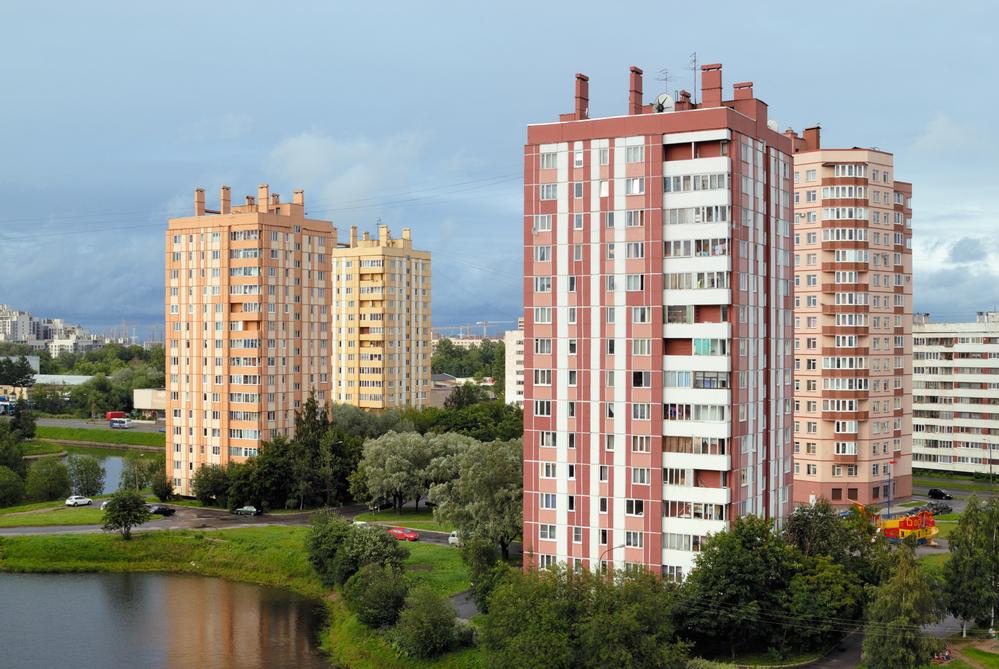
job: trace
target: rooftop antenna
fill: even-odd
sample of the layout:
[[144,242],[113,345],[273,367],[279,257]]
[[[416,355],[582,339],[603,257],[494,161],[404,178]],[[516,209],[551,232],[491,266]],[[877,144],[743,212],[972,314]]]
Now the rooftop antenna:
[[696,51],[690,54],[690,59],[688,69],[692,71],[693,87],[693,101],[695,105],[697,101],[697,56]]

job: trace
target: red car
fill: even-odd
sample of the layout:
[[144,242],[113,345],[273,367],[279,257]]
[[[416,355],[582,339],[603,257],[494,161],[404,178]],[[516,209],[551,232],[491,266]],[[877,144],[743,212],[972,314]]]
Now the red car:
[[419,541],[419,535],[417,532],[403,528],[397,527],[387,530],[388,533],[398,540],[403,541]]

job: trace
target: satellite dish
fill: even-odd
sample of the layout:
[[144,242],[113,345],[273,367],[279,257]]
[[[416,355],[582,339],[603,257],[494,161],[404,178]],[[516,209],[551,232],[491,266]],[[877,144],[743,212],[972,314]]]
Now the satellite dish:
[[771,130],[775,132],[779,132],[779,124],[776,120],[770,119],[767,123],[767,127]]
[[657,112],[670,112],[675,111],[675,101],[669,94],[665,93],[658,96],[654,104],[654,110]]

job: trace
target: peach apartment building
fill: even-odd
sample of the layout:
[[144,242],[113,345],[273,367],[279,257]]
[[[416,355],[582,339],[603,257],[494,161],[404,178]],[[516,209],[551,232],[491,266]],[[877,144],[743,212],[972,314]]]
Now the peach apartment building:
[[787,131],[794,145],[795,265],[794,501],[807,504],[824,497],[837,505],[878,504],[912,495],[912,325],[911,184],[896,180],[892,154],[875,149],[861,148],[834,149],[821,147],[820,128],[806,128],[802,137]]
[[314,390],[320,403],[330,400],[331,254],[336,245],[336,231],[331,222],[305,218],[303,191],[295,191],[292,202],[281,202],[278,194],[271,194],[267,185],[260,185],[257,197],[247,196],[243,204],[232,206],[229,187],[222,187],[218,210],[206,209],[204,190],[195,190],[194,216],[170,219],[166,235],[166,340],[167,372],[166,450],[167,472],[179,494],[191,495],[190,479],[202,464],[225,464],[256,455],[261,441],[293,430],[295,412]]
[[365,232],[359,239],[356,226],[351,226],[349,241],[332,250],[332,370],[332,400],[376,411],[399,406],[424,406],[428,401],[430,386],[431,330],[431,257],[429,252],[414,250],[410,228],[403,228],[401,238],[392,238],[387,225],[379,225],[377,239]]

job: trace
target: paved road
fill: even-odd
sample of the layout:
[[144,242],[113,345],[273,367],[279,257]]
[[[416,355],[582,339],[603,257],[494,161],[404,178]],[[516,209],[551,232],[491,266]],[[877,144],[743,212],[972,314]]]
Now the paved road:
[[863,634],[860,629],[845,637],[832,652],[820,659],[803,667],[802,669],[854,669],[860,665],[863,639]]
[[[84,419],[39,418],[36,421],[37,425],[44,426],[92,429],[108,429],[108,421],[104,420],[100,420],[92,421]],[[143,432],[157,432],[164,426],[163,422],[154,423],[152,422],[133,422],[132,431]]]

